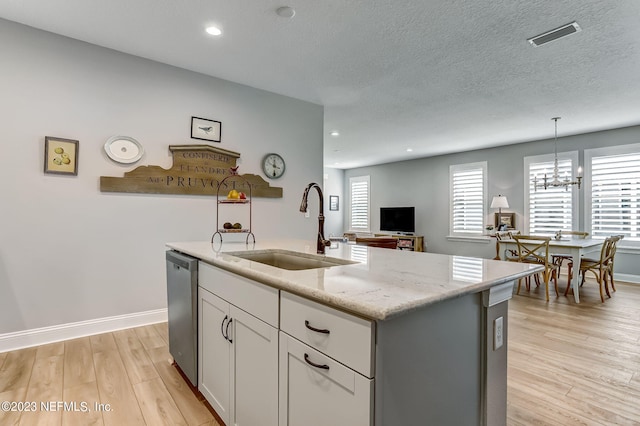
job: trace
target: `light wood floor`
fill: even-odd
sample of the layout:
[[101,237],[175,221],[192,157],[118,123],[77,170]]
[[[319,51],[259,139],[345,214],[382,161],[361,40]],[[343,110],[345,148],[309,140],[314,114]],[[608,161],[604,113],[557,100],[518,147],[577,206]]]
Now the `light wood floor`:
[[[588,280],[581,292],[581,304],[575,305],[573,296],[554,298],[546,304],[542,288],[523,291],[510,302],[508,332],[508,425],[640,425],[640,285],[618,283],[612,298],[601,304],[596,284]],[[88,402],[90,412],[57,411],[26,413],[0,411],[0,425],[161,425],[218,425],[213,417],[186,385],[181,377],[169,363],[166,323],[125,330],[0,354],[0,401],[45,401]],[[111,405],[111,411],[95,411],[95,402]]]
[[523,291],[510,301],[508,333],[508,425],[640,425],[640,285],[616,283],[617,291],[602,304],[596,282],[588,279],[580,291],[581,304],[575,304],[573,294],[563,297],[567,277],[562,277],[559,298],[552,295],[549,303],[545,302],[544,287],[533,288],[530,293]]
[[[36,402],[38,408],[33,412],[15,412],[0,410],[0,425],[117,425],[188,425],[192,426],[203,425],[214,426],[218,424],[204,405],[196,397],[173,366],[169,364],[167,324],[162,323],[9,352],[0,353],[0,404],[4,401]],[[55,411],[42,409],[40,404],[57,401],[76,402],[75,412],[72,406],[61,407]],[[96,404],[110,404],[110,411],[96,409]]]

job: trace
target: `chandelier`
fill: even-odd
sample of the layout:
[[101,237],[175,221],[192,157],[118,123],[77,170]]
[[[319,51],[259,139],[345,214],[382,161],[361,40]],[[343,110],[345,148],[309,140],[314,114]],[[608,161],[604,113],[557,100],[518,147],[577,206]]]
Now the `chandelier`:
[[554,168],[553,175],[550,180],[545,172],[542,182],[538,182],[538,178],[534,174],[533,183],[535,192],[538,188],[543,189],[563,187],[567,190],[572,185],[577,185],[578,189],[580,189],[581,185],[582,176],[580,176],[581,168],[578,168],[578,175],[575,180],[571,180],[566,174],[564,179],[560,179],[558,167],[557,144],[557,121],[562,117],[555,117],[551,119],[555,121],[554,155]]

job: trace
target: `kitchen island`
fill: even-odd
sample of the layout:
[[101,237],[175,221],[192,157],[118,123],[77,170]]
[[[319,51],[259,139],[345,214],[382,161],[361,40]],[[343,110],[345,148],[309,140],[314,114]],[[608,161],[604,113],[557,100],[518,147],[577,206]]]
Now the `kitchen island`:
[[[541,269],[537,266],[457,256],[391,250],[343,244],[327,249],[326,256],[315,255],[315,241],[277,240],[248,245],[227,243],[217,247],[208,242],[167,243],[169,248],[200,259],[199,286],[199,388],[226,423],[289,425],[415,425],[480,424],[497,425],[506,424],[506,388],[507,302],[511,297],[514,282]],[[294,270],[265,264],[246,254],[291,254],[313,262],[325,258],[333,266]],[[222,359],[231,366],[221,374],[212,366]],[[259,355],[250,362],[242,348]],[[252,422],[252,412],[260,411],[261,418]],[[220,389],[228,389],[223,398]]]

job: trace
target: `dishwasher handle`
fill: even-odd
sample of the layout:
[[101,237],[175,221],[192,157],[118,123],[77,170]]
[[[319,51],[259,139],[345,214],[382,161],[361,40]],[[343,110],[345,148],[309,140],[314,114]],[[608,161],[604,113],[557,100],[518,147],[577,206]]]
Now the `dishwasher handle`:
[[166,251],[166,258],[167,262],[172,263],[176,269],[183,268],[189,271],[194,263],[194,259],[190,257],[188,258],[178,253],[171,251]]

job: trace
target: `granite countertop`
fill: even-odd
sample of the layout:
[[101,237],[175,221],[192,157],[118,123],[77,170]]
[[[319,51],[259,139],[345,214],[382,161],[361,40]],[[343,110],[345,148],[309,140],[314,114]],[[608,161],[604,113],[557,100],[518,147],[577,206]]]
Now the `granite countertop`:
[[200,259],[205,262],[271,286],[374,320],[385,320],[431,304],[472,293],[477,293],[497,285],[520,278],[541,270],[541,266],[468,257],[377,248],[340,243],[336,248],[326,248],[326,257],[357,261],[358,263],[317,269],[299,270],[287,270],[230,255],[229,252],[276,249],[299,252],[316,257],[316,242],[312,241],[282,239],[259,242],[255,244],[236,243],[184,242],[166,243],[167,247]]

